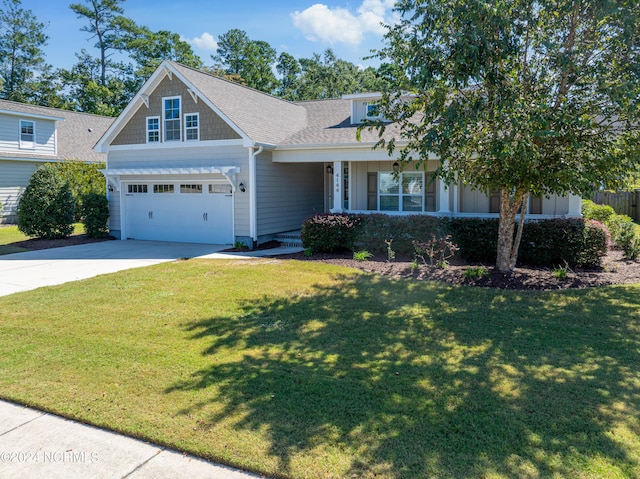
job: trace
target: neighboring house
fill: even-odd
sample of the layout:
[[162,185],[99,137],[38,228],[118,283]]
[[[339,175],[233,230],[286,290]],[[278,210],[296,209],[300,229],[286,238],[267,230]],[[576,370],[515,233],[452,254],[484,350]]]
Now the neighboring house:
[[0,223],[15,223],[19,198],[36,168],[43,163],[67,160],[77,160],[89,162],[105,162],[106,156],[93,150],[96,143],[113,122],[113,118],[44,107],[4,100],[0,100],[0,202],[2,206],[0,217]]
[[[432,182],[429,174],[409,167],[396,178],[393,173],[395,158],[389,157],[385,149],[371,149],[378,139],[376,132],[362,131],[361,141],[356,140],[356,129],[363,119],[377,114],[376,104],[380,94],[345,95],[342,99],[289,102],[166,60],[159,67],[97,144],[96,151],[106,153],[111,234],[122,238],[230,244],[240,240],[251,246],[268,240],[278,233],[299,229],[304,219],[315,213],[343,211],[498,217],[498,204],[495,199],[460,185],[448,186],[438,181]],[[532,199],[531,210],[533,218],[580,216],[580,198]],[[435,157],[426,163],[427,171],[434,171],[438,162]],[[389,138],[399,133],[391,124],[384,134]]]

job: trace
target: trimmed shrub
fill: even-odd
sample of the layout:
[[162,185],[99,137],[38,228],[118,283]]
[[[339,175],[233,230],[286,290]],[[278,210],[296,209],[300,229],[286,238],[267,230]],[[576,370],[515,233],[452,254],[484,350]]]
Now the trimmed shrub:
[[595,203],[590,200],[582,200],[582,214],[585,219],[589,219],[599,221],[606,224],[611,216],[616,214],[614,209],[610,206],[606,205],[599,205]]
[[498,219],[460,218],[455,218],[451,220],[451,225],[453,240],[460,249],[460,256],[468,261],[475,262],[492,263],[496,261],[497,253],[498,227]]
[[90,237],[95,238],[107,236],[108,231],[108,226],[109,210],[107,197],[103,195],[95,193],[91,193],[84,196],[82,200],[82,214],[85,233]]
[[18,209],[18,229],[26,235],[49,239],[68,237],[72,233],[75,214],[74,203],[70,188],[55,166],[51,164],[44,164],[38,168],[31,178],[19,202]]
[[333,252],[343,250],[353,250],[355,242],[361,227],[362,220],[359,215],[341,214],[319,214],[307,219],[303,223],[301,231],[301,238],[305,249],[309,249],[314,252]]
[[362,215],[362,227],[356,245],[373,253],[387,253],[387,247],[386,241],[393,240],[393,249],[397,254],[405,256],[413,256],[414,252],[413,241],[427,241],[432,234],[438,237],[444,237],[450,234],[450,224],[447,218],[422,215],[394,216],[377,213]]

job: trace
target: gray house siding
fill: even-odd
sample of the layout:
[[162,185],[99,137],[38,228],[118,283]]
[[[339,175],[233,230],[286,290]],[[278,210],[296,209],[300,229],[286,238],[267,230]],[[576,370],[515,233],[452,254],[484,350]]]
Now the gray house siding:
[[267,237],[276,233],[300,229],[303,220],[314,214],[323,212],[324,208],[323,192],[324,188],[324,165],[320,163],[297,164],[293,163],[284,164],[272,162],[271,152],[265,152],[258,157],[256,165],[257,187],[257,231],[258,237]]
[[[56,149],[55,121],[51,120],[36,119],[27,117],[22,118],[15,115],[0,115],[0,151],[7,153],[13,153],[45,155],[55,155]],[[20,148],[20,119],[28,120],[34,122],[35,143],[33,148]]]
[[3,206],[0,210],[0,223],[13,223],[17,222],[17,208],[20,197],[31,176],[37,168],[42,163],[29,161],[4,161],[0,160],[0,202]]

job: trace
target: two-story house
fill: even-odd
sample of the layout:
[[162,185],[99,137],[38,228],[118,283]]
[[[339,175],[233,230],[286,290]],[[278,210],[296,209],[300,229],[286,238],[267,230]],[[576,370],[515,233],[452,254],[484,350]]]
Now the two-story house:
[[19,199],[31,176],[39,165],[46,162],[56,162],[66,160],[76,160],[90,162],[105,162],[106,156],[93,150],[95,144],[113,122],[114,118],[43,107],[4,100],[0,100],[0,202],[2,206],[0,213],[0,223],[15,223],[17,219],[16,212]]
[[[96,145],[96,151],[107,154],[107,167],[104,172],[109,181],[110,227],[112,235],[122,238],[230,244],[240,240],[251,246],[268,240],[278,233],[299,229],[305,218],[320,212],[379,212],[398,215],[412,214],[491,217],[498,216],[497,204],[492,197],[465,187],[431,180],[431,174],[438,166],[438,157],[430,158],[419,171],[410,166],[396,175],[396,158],[388,156],[386,149],[372,149],[378,139],[377,132],[363,130],[359,142],[355,133],[364,118],[376,116],[379,94],[355,94],[336,99],[300,102],[290,102],[166,60],[158,68]],[[580,197],[532,198],[531,218],[580,216]],[[393,123],[384,131],[385,138],[400,137]]]

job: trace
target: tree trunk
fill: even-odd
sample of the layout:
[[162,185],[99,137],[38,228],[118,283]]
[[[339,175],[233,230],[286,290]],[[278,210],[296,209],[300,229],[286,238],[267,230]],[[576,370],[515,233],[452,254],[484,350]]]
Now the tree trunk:
[[500,192],[500,212],[496,266],[500,272],[512,272],[515,267],[515,261],[512,265],[512,258],[514,243],[515,217],[522,201],[523,194],[519,190],[512,199],[509,190],[503,188]]

